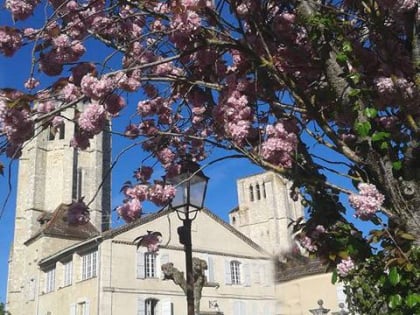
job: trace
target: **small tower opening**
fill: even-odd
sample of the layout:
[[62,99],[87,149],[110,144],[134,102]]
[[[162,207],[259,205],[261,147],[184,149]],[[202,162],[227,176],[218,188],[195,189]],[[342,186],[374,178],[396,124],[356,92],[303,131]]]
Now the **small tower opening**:
[[253,186],[251,185],[249,186],[249,190],[250,200],[251,202],[254,201],[254,195]]

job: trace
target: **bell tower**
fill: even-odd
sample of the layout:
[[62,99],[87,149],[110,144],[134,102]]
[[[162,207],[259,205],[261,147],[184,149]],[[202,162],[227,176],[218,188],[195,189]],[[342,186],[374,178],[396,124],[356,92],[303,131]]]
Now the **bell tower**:
[[289,197],[289,190],[291,186],[291,182],[272,172],[266,172],[243,178],[237,180],[238,203],[238,207],[231,211],[229,215],[230,224],[263,248],[269,253],[273,255],[288,251],[291,247],[292,243],[291,230],[288,226],[291,221],[303,216],[303,209],[299,201],[295,202]]
[[100,134],[91,139],[89,148],[83,151],[69,146],[75,131],[73,120],[77,111],[71,107],[60,114],[64,117],[64,125],[55,132],[48,128],[36,130],[34,138],[24,144],[19,162],[15,220],[14,238],[9,260],[9,269],[7,299],[7,303],[16,306],[28,305],[31,301],[28,297],[28,288],[33,287],[37,280],[37,263],[40,258],[66,247],[73,243],[81,241],[63,234],[47,235],[44,232],[50,218],[53,218],[59,207],[63,204],[69,204],[74,200],[84,197],[84,202],[89,203],[91,229],[101,232],[110,228],[110,188],[111,184],[110,177],[106,173],[110,166],[111,153],[109,128]]

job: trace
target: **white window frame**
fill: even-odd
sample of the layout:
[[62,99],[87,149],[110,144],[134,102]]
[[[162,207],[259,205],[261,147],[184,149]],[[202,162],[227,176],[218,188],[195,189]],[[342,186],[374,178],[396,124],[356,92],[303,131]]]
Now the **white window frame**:
[[154,253],[150,252],[146,252],[145,254],[144,252],[144,272],[145,278],[157,278],[157,255]]
[[91,278],[96,277],[97,273],[97,250],[96,250],[83,255],[82,256],[81,258],[82,262],[82,280],[86,280]]
[[72,284],[73,270],[73,260],[70,260],[63,263],[63,287],[68,286]]
[[234,285],[240,285],[241,283],[241,264],[240,262],[236,260],[232,260],[231,262],[230,260],[230,266],[231,280],[231,284]]
[[55,273],[56,269],[55,266],[52,268],[51,268],[45,272],[45,293],[47,293],[51,292],[55,290]]

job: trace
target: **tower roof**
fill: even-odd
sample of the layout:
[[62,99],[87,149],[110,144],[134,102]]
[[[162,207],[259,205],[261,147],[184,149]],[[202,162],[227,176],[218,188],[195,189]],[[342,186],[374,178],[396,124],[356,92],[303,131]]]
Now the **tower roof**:
[[67,214],[69,206],[70,205],[62,204],[52,212],[45,211],[38,217],[41,227],[37,233],[24,243],[27,244],[43,236],[47,236],[61,238],[83,240],[90,238],[94,236],[99,235],[99,232],[90,221],[85,224],[79,225],[73,225],[68,223]]

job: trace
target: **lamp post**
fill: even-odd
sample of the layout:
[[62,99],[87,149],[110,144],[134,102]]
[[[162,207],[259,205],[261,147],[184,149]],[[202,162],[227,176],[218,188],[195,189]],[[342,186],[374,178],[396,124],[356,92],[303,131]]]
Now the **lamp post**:
[[180,241],[184,246],[186,265],[186,294],[188,315],[195,315],[194,298],[194,280],[192,264],[192,252],[191,229],[191,223],[196,217],[198,212],[203,208],[207,185],[209,178],[200,170],[200,166],[196,163],[186,159],[181,166],[181,171],[179,175],[171,178],[166,178],[165,181],[177,188],[176,194],[170,203],[170,207],[175,210],[179,219],[183,222],[182,226],[178,227],[178,232]]

